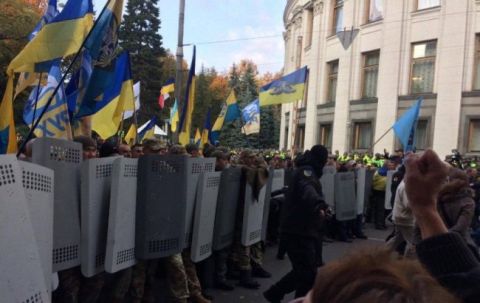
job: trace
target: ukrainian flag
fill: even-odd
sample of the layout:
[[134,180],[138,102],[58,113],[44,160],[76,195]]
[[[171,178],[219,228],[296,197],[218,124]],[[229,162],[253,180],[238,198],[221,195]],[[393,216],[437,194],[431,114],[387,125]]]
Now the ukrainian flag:
[[78,52],[85,38],[88,34],[93,24],[93,7],[92,0],[69,0],[65,5],[64,9],[47,24],[46,23],[35,36],[15,58],[11,62],[7,69],[7,73],[11,75],[15,72],[34,72],[38,70],[37,64],[58,58],[62,58]]
[[134,123],[132,123],[124,139],[125,141],[128,145],[132,146],[138,142],[136,142],[137,134],[137,125]]
[[237,103],[237,99],[233,90],[232,90],[225,103],[211,130],[212,133],[211,138],[213,142],[217,141],[224,124],[227,123],[232,122],[240,117],[240,110]]
[[144,125],[140,128],[141,130],[138,135],[139,141],[142,142],[142,141],[147,139],[151,139],[155,138],[155,129],[157,121],[157,119],[155,116]]
[[92,129],[98,133],[104,139],[108,138],[116,134],[122,120],[123,112],[130,110],[134,110],[132,100],[134,100],[132,74],[130,68],[130,56],[124,51],[119,55],[115,61],[115,67],[114,72],[108,75],[107,82],[111,84],[99,95],[94,99],[85,99],[81,106],[87,111],[95,113],[92,118]]
[[3,98],[2,102],[0,105],[0,154],[16,153],[17,147],[15,127],[13,111],[13,77],[9,77],[6,91]]
[[211,123],[211,110],[209,107],[205,121],[203,130],[201,136],[201,146],[204,147],[205,145],[206,144],[210,142]]
[[195,133],[194,142],[196,145],[200,145],[201,143],[202,136],[200,132],[199,128],[197,128]]
[[190,141],[190,136],[192,117],[194,108],[195,84],[195,72],[196,52],[196,48],[194,45],[192,61],[190,68],[188,80],[185,100],[185,104],[183,108],[181,117],[180,122],[180,126],[179,143],[183,145],[187,145]]
[[177,129],[177,125],[179,121],[178,104],[177,100],[176,99],[170,111],[170,128],[172,133],[175,133]]
[[308,70],[306,66],[292,73],[285,76],[278,80],[274,81],[267,85],[262,87],[259,94],[260,106],[274,105],[279,104],[295,102],[304,98],[304,92],[306,79]]

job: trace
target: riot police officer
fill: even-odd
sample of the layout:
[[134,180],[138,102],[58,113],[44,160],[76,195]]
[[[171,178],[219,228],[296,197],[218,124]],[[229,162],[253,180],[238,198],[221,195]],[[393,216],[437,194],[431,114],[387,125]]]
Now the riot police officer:
[[320,232],[324,217],[328,206],[324,199],[319,178],[322,176],[323,168],[328,158],[328,152],[326,148],[320,145],[315,145],[297,160],[295,170],[286,195],[280,230],[282,243],[285,247],[293,269],[279,281],[264,293],[264,297],[270,302],[280,302],[285,294],[295,291],[295,297],[304,297],[313,285],[320,256],[318,250],[321,237]]

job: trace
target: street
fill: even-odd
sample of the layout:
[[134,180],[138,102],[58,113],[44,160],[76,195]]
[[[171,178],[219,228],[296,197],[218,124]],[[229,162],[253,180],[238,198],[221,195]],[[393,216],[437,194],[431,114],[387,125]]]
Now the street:
[[[256,291],[245,289],[238,286],[233,292],[228,292],[209,289],[207,292],[213,296],[216,303],[251,303],[266,302],[262,295],[263,292],[290,270],[290,263],[287,256],[284,260],[277,260],[275,256],[276,254],[276,247],[268,247],[265,255],[264,264],[265,269],[272,273],[273,277],[269,279],[257,279],[261,284],[261,288]],[[356,239],[351,243],[338,242],[328,243],[324,243],[324,249],[323,251],[324,261],[327,262],[338,259],[346,254],[354,252],[364,248],[379,246],[383,244],[385,239],[391,230],[391,225],[387,231],[378,231],[367,226],[364,233],[370,238],[366,240]],[[289,302],[293,297],[293,293],[285,298],[284,302]]]

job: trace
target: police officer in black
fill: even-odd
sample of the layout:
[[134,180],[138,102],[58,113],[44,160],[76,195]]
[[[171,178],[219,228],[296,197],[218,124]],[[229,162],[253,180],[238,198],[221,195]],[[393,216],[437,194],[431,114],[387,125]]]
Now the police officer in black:
[[286,294],[295,291],[296,298],[305,296],[312,287],[316,276],[317,267],[320,263],[321,254],[318,250],[321,239],[320,232],[328,206],[324,200],[321,185],[319,181],[328,158],[328,152],[326,148],[320,145],[315,145],[298,158],[293,176],[286,194],[285,205],[282,211],[282,217],[280,229],[282,246],[284,244],[293,269],[264,293],[264,297],[271,303],[280,302]]

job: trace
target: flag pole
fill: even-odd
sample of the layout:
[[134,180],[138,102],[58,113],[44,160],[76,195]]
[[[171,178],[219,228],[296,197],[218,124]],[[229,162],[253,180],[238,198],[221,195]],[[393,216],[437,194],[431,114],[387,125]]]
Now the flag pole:
[[35,122],[27,136],[26,140],[22,144],[17,154],[17,158],[19,156],[21,151],[25,148],[26,144],[31,138],[41,119],[44,116],[52,102],[53,99],[64,82],[68,74],[73,67],[75,63],[79,57],[81,52],[92,33],[101,18],[112,0],[107,0],[107,1],[101,12],[99,16],[94,23],[92,27],[83,41],[77,52],[73,58],[71,62],[52,94],[49,98],[37,121]]
[[386,136],[393,128],[393,126],[391,127],[378,139],[373,143],[370,149],[373,151],[374,146]]

